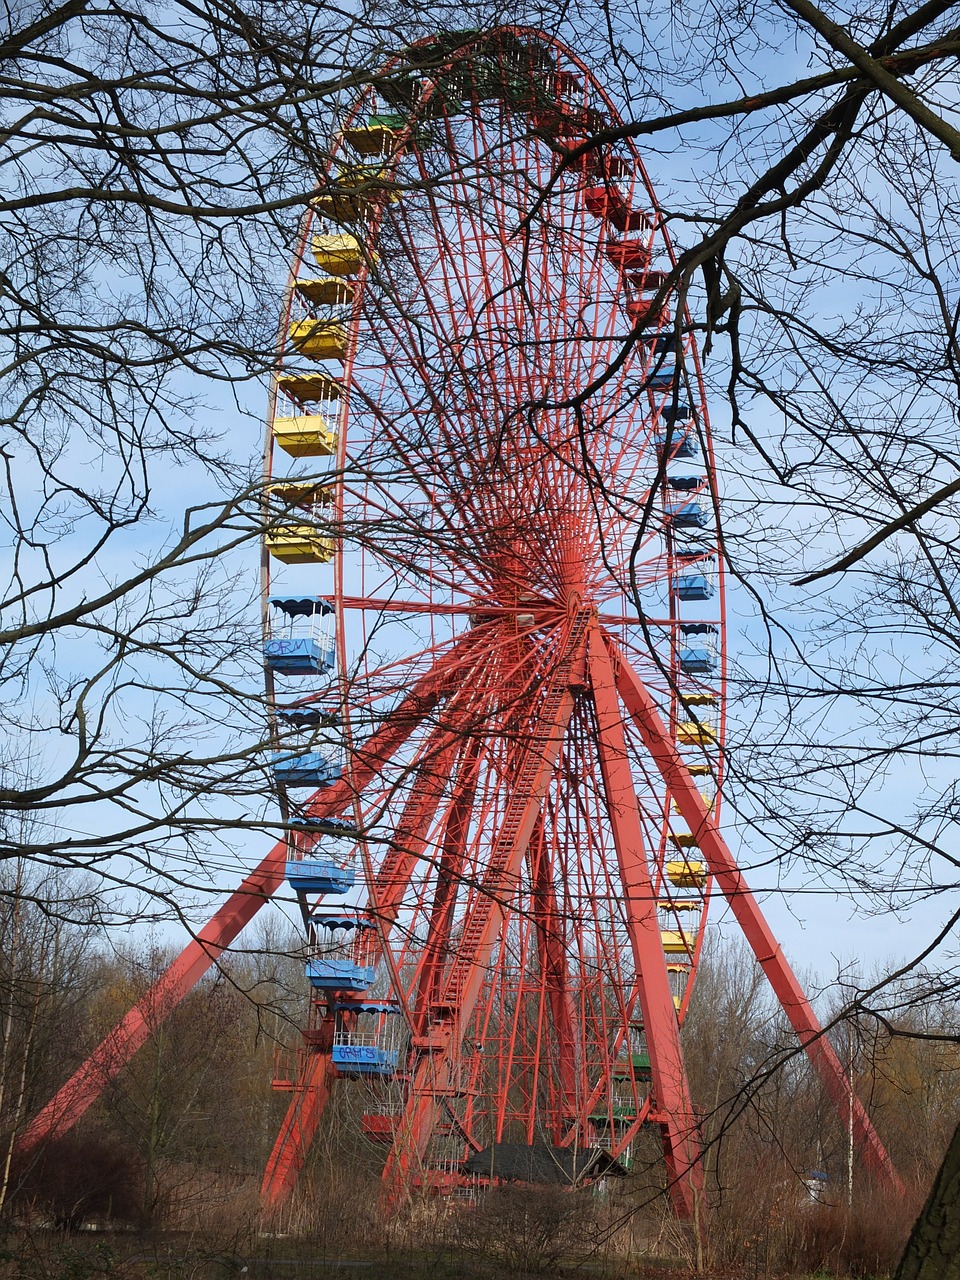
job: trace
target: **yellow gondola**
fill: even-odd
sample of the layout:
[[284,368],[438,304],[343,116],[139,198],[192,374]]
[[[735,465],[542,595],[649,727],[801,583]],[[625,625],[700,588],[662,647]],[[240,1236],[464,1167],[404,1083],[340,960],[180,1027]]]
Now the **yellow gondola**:
[[300,354],[310,359],[320,360],[327,359],[344,359],[347,347],[347,336],[346,327],[337,321],[309,319],[294,320],[290,325],[289,330],[290,341]]
[[665,871],[667,880],[676,888],[685,889],[702,888],[706,885],[707,875],[706,863],[700,861],[667,861]]
[[281,374],[277,380],[277,390],[290,398],[301,406],[325,400],[336,400],[341,397],[343,390],[342,383],[322,370],[305,374]]
[[312,202],[313,208],[322,216],[341,223],[355,223],[369,221],[378,201],[373,192],[366,192],[350,188],[339,190],[335,189],[316,197]]
[[682,745],[715,745],[718,741],[716,728],[706,723],[687,721],[679,724],[677,728],[677,742]]
[[340,139],[347,144],[359,155],[369,157],[387,155],[397,147],[401,130],[382,124],[369,124],[365,126],[353,126],[342,131]]
[[357,274],[364,266],[364,254],[361,244],[355,236],[348,234],[321,234],[313,236],[312,246],[314,257],[321,270],[328,275],[343,276],[351,276]]
[[326,419],[320,414],[301,414],[288,416],[275,415],[271,428],[276,444],[292,457],[308,457],[331,456],[337,452],[337,433],[329,427]]
[[340,276],[327,276],[319,278],[297,280],[295,286],[297,292],[310,306],[331,305],[345,305],[352,302],[355,295],[355,284]]
[[266,545],[271,555],[286,564],[326,563],[332,560],[335,552],[335,544],[334,540],[321,534],[312,526],[305,524],[277,524],[268,530],[266,536]]
[[661,930],[661,943],[666,954],[687,954],[694,949],[696,941],[695,935],[687,931],[673,930]]
[[[266,532],[265,540],[268,551],[277,559],[287,564],[326,563],[332,559],[336,548],[335,540],[316,525],[297,518],[297,512],[285,512],[272,521]],[[333,495],[330,489],[316,485],[281,483],[269,486],[267,491],[269,499],[289,508],[294,507],[316,519],[318,513],[331,504]]]
[[334,414],[343,389],[339,381],[324,372],[307,375],[281,375],[277,380],[277,409],[271,425],[276,443],[288,454],[295,457],[331,456],[337,451],[337,433],[325,413],[317,412],[311,407],[319,403]]
[[[705,792],[701,791],[700,795],[708,811],[712,811],[715,799],[716,798]],[[671,811],[675,814],[680,814],[680,809],[675,798],[671,803]]]
[[686,832],[675,833],[671,832],[669,838],[676,848],[682,850],[699,847],[697,839],[692,833]]

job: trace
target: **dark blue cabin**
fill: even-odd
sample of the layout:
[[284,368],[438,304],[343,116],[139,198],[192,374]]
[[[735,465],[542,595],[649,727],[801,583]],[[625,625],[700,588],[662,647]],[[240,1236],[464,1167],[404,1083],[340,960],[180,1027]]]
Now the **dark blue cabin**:
[[642,339],[643,344],[649,354],[654,356],[663,354],[676,349],[676,342],[672,333],[665,333],[650,337],[646,337]]
[[331,785],[339,779],[342,771],[342,764],[331,761],[321,753],[316,751],[299,754],[286,752],[273,752],[271,765],[276,784],[288,787],[322,787]]
[[664,512],[676,527],[685,528],[697,527],[702,529],[707,523],[707,516],[698,498],[685,498],[683,499],[668,499],[664,505]]
[[294,833],[304,832],[304,841],[309,837],[324,836],[338,838],[359,839],[360,832],[356,825],[350,820],[342,817],[300,817],[292,820],[290,825]]
[[677,432],[672,434],[664,430],[655,433],[653,438],[655,447],[659,455],[667,454],[669,458],[676,459],[693,458],[698,456],[699,448],[698,442],[692,431],[685,433]]
[[676,404],[665,404],[661,410],[661,417],[664,422],[671,425],[680,422],[686,422],[692,419],[693,413],[690,403],[681,402]]
[[677,377],[677,370],[673,368],[659,370],[651,374],[647,382],[647,388],[652,391],[657,392],[670,390],[674,387]]
[[672,585],[674,592],[681,601],[704,601],[712,598],[715,593],[714,557],[692,558],[680,557],[678,571],[673,578]]
[[703,476],[671,476],[666,478],[667,491],[664,501],[664,513],[677,528],[705,527],[709,518],[700,498],[694,493],[706,482]]
[[322,708],[312,704],[301,704],[278,707],[275,710],[275,714],[280,725],[299,728],[313,727],[328,728],[338,728],[341,724],[341,717],[338,711],[328,708]]
[[373,922],[362,919],[355,915],[321,915],[311,917],[309,923],[316,954],[306,961],[305,972],[310,985],[316,990],[364,992],[372,983],[376,975],[374,947],[376,930]]
[[334,607],[329,601],[317,596],[275,596],[268,597],[268,603],[272,610],[268,636],[264,648],[264,658],[268,667],[276,673],[288,675],[320,675],[330,673],[335,667],[335,649],[332,625]]
[[717,649],[718,628],[712,624],[680,624],[680,641],[678,651],[678,659],[681,669],[685,674],[699,676],[712,676],[716,671],[719,664]]

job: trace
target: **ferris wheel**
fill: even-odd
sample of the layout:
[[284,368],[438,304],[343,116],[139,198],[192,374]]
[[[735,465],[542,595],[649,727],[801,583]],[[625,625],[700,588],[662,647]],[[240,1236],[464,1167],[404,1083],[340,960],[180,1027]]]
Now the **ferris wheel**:
[[263,614],[273,778],[288,833],[165,977],[38,1118],[30,1132],[62,1131],[269,896],[285,883],[303,917],[309,1014],[293,1070],[277,1077],[291,1101],[264,1178],[264,1200],[276,1206],[290,1193],[334,1086],[362,1091],[362,1134],[384,1149],[384,1179],[394,1200],[419,1189],[447,1194],[553,1165],[569,1183],[596,1172],[629,1170],[644,1126],[660,1131],[671,1195],[680,1214],[693,1214],[700,1150],[679,1040],[697,967],[710,893],[722,892],[838,1106],[849,1107],[867,1160],[892,1177],[887,1157],[718,830],[724,734],[724,593],[714,456],[692,323],[668,289],[674,251],[638,150],[617,137],[618,111],[582,62],[550,37],[510,27],[493,33],[446,33],[404,49],[348,110],[332,147],[328,178],[300,226],[281,325],[282,356],[267,421]]
[[[275,770],[282,802],[298,832],[286,874],[304,909],[313,1000],[304,1053],[311,1087],[298,1088],[267,1174],[267,1198],[280,1198],[300,1165],[333,1078],[365,1078],[370,1087],[364,1130],[389,1147],[385,1174],[393,1190],[459,1188],[468,1176],[505,1177],[518,1152],[583,1170],[599,1151],[625,1169],[643,1125],[659,1125],[676,1203],[689,1214],[697,1144],[678,1040],[700,951],[711,884],[697,829],[681,812],[670,772],[650,749],[648,718],[716,818],[723,770],[724,614],[715,471],[699,361],[687,315],[676,315],[665,284],[674,254],[637,148],[625,140],[565,158],[585,137],[621,124],[612,103],[579,60],[544,36],[511,28],[472,42],[467,32],[413,46],[353,105],[334,144],[328,183],[304,221],[291,276],[285,331],[289,361],[280,372],[267,436],[271,483],[283,506],[266,538],[272,557],[293,567],[270,575],[267,650],[287,651],[297,613],[303,637],[334,658],[318,660],[310,693],[301,674],[271,690],[278,729],[313,706],[325,728],[295,744],[284,734]],[[351,796],[353,826],[344,838],[316,818],[316,798],[299,808],[289,788],[340,780]],[[368,777],[362,751],[373,729],[413,697],[405,742]],[[329,458],[329,470],[292,483],[289,458]]]

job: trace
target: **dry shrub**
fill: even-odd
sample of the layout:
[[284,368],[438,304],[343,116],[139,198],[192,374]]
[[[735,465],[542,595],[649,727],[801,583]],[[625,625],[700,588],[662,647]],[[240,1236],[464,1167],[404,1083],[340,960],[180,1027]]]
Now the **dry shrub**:
[[878,1191],[864,1192],[851,1206],[811,1202],[795,1182],[766,1182],[758,1176],[753,1193],[744,1184],[726,1188],[707,1219],[706,1258],[707,1270],[735,1270],[737,1274],[752,1277],[823,1274],[854,1279],[889,1276],[895,1269],[920,1206],[918,1199]]
[[321,1257],[353,1256],[370,1252],[381,1254],[389,1249],[389,1231],[383,1204],[383,1187],[380,1179],[345,1169],[327,1171],[317,1185],[302,1181],[290,1203],[264,1223],[273,1227],[278,1233],[292,1235],[313,1244],[315,1255]]
[[260,1179],[254,1175],[212,1170],[180,1162],[164,1162],[158,1174],[159,1200],[163,1207],[162,1225],[168,1230],[184,1233],[198,1233],[208,1239],[229,1241],[249,1236],[259,1220],[260,1206],[259,1190]]
[[853,1207],[841,1206],[811,1205],[805,1213],[799,1230],[795,1262],[798,1268],[855,1279],[890,1276],[895,1270],[920,1207],[918,1200],[908,1196],[878,1192],[854,1202]]
[[21,1219],[46,1219],[60,1229],[76,1231],[91,1221],[113,1224],[140,1225],[143,1217],[143,1174],[141,1164],[135,1152],[116,1140],[97,1134],[70,1133],[15,1158],[11,1179],[10,1209]]
[[598,1226],[596,1204],[589,1192],[564,1190],[559,1188],[508,1185],[490,1190],[478,1206],[471,1208],[464,1207],[450,1219],[449,1242],[455,1249],[501,1264],[514,1274],[540,1274],[553,1270],[563,1261],[576,1262],[593,1252],[598,1242]]
[[679,1258],[691,1265],[699,1261],[708,1272],[735,1269],[751,1277],[789,1270],[794,1225],[804,1210],[799,1201],[796,1181],[785,1174],[778,1162],[757,1160],[752,1166],[745,1161],[726,1164],[724,1185],[714,1188],[706,1200],[702,1215],[705,1229],[701,1250],[692,1234],[676,1239]]

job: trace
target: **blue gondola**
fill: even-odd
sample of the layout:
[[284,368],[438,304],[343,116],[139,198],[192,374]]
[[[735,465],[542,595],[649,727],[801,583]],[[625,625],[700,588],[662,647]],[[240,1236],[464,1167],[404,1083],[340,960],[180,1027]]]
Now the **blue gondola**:
[[665,514],[677,528],[705,527],[708,521],[707,513],[698,497],[680,495],[691,494],[705,483],[705,478],[701,476],[668,476],[665,483],[673,495],[666,498],[664,504]]
[[268,667],[278,674],[293,675],[326,674],[332,671],[335,665],[335,649],[332,637],[326,645],[307,637],[269,639],[264,645],[264,657]]
[[319,752],[310,752],[298,754],[280,752],[273,753],[271,767],[277,784],[289,787],[322,787],[331,785],[339,779],[342,771],[342,765],[331,761]]
[[664,508],[665,515],[679,528],[704,528],[707,523],[707,515],[699,501],[695,499],[665,501]]
[[319,954],[309,959],[305,966],[306,977],[315,990],[364,992],[376,978],[376,966],[373,962],[374,924],[355,915],[333,915],[326,914],[311,917],[309,923]]
[[661,411],[661,417],[667,423],[671,424],[689,421],[693,415],[691,404],[682,402],[675,405],[671,404],[664,405]]
[[718,632],[717,626],[710,624],[682,624],[680,628],[681,640],[678,655],[679,664],[683,673],[691,675],[710,676],[716,672],[719,662],[716,647]]
[[715,593],[714,557],[680,556],[678,565],[679,571],[672,580],[673,591],[681,601],[703,601],[712,598]]
[[662,455],[667,450],[671,458],[676,459],[692,458],[698,456],[699,450],[698,442],[692,431],[685,434],[678,432],[669,436],[665,431],[655,433],[653,438],[655,447],[658,453]]
[[362,965],[348,959],[328,957],[307,960],[305,967],[306,976],[311,986],[316,990],[364,992],[374,981],[376,974],[376,966]]
[[[387,1018],[400,1014],[401,1010],[395,1003],[386,1001],[350,1000],[335,1002],[335,1010],[338,1015],[355,1014],[357,1031],[340,1029],[335,1033],[332,1060],[341,1075],[358,1077],[365,1076],[389,1077],[395,1075],[400,1051],[395,1045],[381,1043],[385,1039],[395,1039],[387,1030]],[[363,1027],[371,1015],[376,1019],[374,1030],[364,1030]]]
[[276,673],[289,675],[328,674],[335,667],[335,644],[330,625],[324,621],[333,617],[335,607],[328,601],[318,596],[270,596],[267,603],[285,619],[272,625],[270,636],[264,645],[264,658],[268,667]]
[[678,598],[682,601],[704,601],[713,597],[715,593],[715,585],[711,577],[705,574],[684,574],[675,576],[673,580],[673,588]]
[[334,818],[315,819],[301,818],[291,821],[289,843],[291,854],[286,863],[286,877],[294,891],[304,893],[344,893],[355,885],[355,871],[353,865],[342,866],[337,860],[320,849],[317,842],[320,837],[333,836],[357,837],[359,833],[353,824],[344,819]]
[[677,369],[669,368],[671,369],[660,370],[650,376],[647,385],[648,389],[655,392],[671,390],[675,384],[677,376]]
[[331,857],[306,857],[301,859],[289,859],[286,864],[286,879],[295,892],[323,894],[334,893],[345,893],[355,885],[355,872],[353,866],[342,867]]
[[395,1074],[398,1060],[398,1051],[373,1045],[345,1044],[334,1044],[332,1054],[333,1064],[341,1075],[361,1077],[365,1076],[390,1077]]

